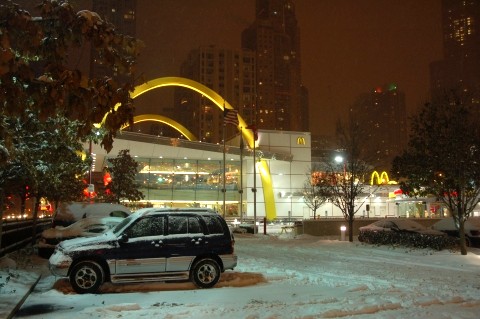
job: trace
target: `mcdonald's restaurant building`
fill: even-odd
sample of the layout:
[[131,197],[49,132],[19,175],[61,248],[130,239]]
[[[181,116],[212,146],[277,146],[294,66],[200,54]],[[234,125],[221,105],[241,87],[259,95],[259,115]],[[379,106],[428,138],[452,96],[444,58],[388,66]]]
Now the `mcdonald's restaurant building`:
[[[246,219],[293,220],[314,218],[313,213],[303,201],[303,188],[311,168],[311,136],[309,132],[295,132],[259,130],[255,150],[241,147],[241,134],[224,145],[189,141],[184,139],[168,138],[123,131],[115,139],[111,152],[107,154],[99,145],[92,145],[92,152],[96,175],[101,175],[104,167],[108,166],[108,158],[116,157],[120,150],[128,149],[139,165],[139,172],[136,178],[145,197],[141,203],[128,203],[135,207],[149,206],[160,207],[210,207],[229,218]],[[357,202],[358,208],[357,217],[382,217],[389,216],[422,217],[443,213],[442,205],[424,200],[412,201],[405,198],[398,191],[398,185],[384,183],[388,176],[373,172],[370,184]],[[328,201],[317,210],[316,217],[332,217],[343,218],[342,212]],[[102,178],[96,178],[95,188],[101,187]]]

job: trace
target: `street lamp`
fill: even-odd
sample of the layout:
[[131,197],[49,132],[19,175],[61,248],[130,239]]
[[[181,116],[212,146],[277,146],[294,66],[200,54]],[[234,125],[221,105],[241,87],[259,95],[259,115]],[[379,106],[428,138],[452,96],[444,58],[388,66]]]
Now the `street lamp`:
[[343,157],[342,155],[336,155],[334,159],[337,164],[339,164],[343,163],[344,177],[345,179],[346,175],[346,162]]

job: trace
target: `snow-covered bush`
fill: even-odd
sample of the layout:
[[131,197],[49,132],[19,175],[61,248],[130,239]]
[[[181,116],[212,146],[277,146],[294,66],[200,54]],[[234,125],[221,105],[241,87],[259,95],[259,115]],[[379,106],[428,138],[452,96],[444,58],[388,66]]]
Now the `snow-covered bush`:
[[427,234],[423,234],[412,232],[378,231],[380,232],[366,231],[359,234],[359,241],[371,244],[384,245],[401,246],[417,248],[428,248],[436,250],[441,250],[455,247],[457,244],[455,239],[448,236],[442,236]]

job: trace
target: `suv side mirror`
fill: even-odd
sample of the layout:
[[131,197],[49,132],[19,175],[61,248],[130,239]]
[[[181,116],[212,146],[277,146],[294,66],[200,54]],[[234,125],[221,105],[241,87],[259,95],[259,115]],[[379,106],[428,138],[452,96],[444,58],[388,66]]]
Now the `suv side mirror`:
[[128,242],[128,238],[129,239],[127,234],[126,233],[122,233],[122,234],[119,239],[120,244],[121,243],[125,243]]

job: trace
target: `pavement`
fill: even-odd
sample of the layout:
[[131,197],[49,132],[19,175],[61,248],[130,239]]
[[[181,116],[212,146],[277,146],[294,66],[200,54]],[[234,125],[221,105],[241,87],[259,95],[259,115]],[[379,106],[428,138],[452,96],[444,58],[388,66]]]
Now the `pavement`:
[[41,279],[41,275],[39,275],[37,279],[30,285],[25,286],[26,290],[16,296],[20,297],[14,299],[19,299],[12,302],[12,307],[5,309],[7,312],[7,316],[4,318],[9,319],[14,318],[15,315],[21,307],[30,294],[35,288],[35,287],[40,280]]
[[42,276],[49,273],[48,266],[48,260],[38,257],[33,248],[26,248],[10,253],[0,258],[0,319],[6,319],[14,318],[15,314],[20,308],[39,282]]

